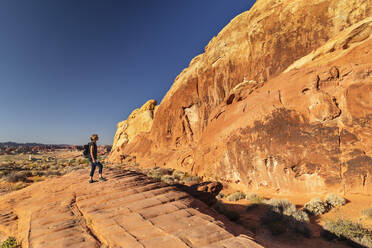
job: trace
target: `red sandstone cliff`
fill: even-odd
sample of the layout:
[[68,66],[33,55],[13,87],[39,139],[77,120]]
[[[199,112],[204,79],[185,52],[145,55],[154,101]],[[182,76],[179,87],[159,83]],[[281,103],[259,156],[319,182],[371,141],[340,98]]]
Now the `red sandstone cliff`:
[[177,78],[157,109],[150,132],[137,134],[130,141],[118,146],[114,144],[115,149],[110,157],[111,161],[118,162],[123,154],[134,155],[141,166],[163,166],[177,168],[203,176],[239,185],[244,188],[257,189],[265,188],[278,192],[292,192],[323,191],[333,189],[362,192],[372,192],[372,50],[372,0],[319,0],[315,1],[295,0],[258,0],[252,9],[236,17],[206,46],[205,52],[192,60],[189,66]]

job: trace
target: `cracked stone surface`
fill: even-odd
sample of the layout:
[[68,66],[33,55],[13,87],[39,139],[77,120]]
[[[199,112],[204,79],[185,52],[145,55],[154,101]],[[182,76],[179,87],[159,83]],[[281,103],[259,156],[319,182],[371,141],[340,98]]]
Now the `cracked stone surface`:
[[332,0],[311,1],[299,0],[258,0],[251,10],[238,15],[210,42],[204,53],[193,59],[189,66],[178,77],[155,111],[151,131],[139,134],[126,144],[114,140],[114,148],[109,157],[111,162],[119,163],[131,160],[143,167],[157,166],[176,169],[205,178],[213,179],[245,192],[280,194],[306,194],[310,192],[321,194],[329,192],[372,194],[372,62],[371,58],[372,44],[372,0],[354,0],[350,1]]
[[0,233],[4,236],[16,236],[22,243],[22,247],[37,248],[80,247],[84,248],[97,247],[208,247],[262,247],[253,241],[250,234],[241,227],[228,221],[224,216],[219,215],[207,207],[204,203],[175,187],[156,181],[136,172],[114,169],[105,169],[105,175],[109,180],[105,182],[88,183],[88,170],[80,170],[61,177],[38,183],[22,190],[5,195],[0,198]]

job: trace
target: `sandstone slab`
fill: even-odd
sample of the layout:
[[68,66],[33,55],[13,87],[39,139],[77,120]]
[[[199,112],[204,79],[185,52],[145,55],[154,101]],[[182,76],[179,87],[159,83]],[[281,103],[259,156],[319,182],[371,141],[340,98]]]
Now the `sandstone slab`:
[[253,241],[250,234],[210,209],[202,202],[176,187],[167,185],[148,178],[144,174],[114,169],[106,169],[107,182],[88,183],[88,170],[77,171],[62,177],[35,184],[22,190],[5,195],[0,198],[0,232],[2,236],[16,236],[22,243],[22,247],[36,248],[95,247],[155,247],[215,247],[237,247],[233,244],[239,244],[243,247],[262,247]]

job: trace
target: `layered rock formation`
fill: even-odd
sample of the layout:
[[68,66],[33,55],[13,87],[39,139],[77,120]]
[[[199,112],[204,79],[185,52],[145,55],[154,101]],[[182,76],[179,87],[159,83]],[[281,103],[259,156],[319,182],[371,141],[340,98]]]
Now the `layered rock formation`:
[[279,192],[299,192],[335,190],[357,192],[372,192],[372,144],[371,140],[372,114],[372,66],[371,55],[372,41],[371,32],[372,0],[352,0],[348,1],[330,0],[307,1],[303,0],[258,0],[251,10],[241,14],[231,21],[207,46],[204,53],[193,59],[190,64],[177,78],[157,109],[150,132],[138,134],[130,141],[116,149],[111,157],[112,161],[124,154],[134,155],[141,166],[163,166],[176,168],[210,178],[238,185],[243,188],[259,190],[264,189]]
[[63,177],[36,184],[22,190],[0,197],[0,237],[15,236],[24,248],[54,248],[79,247],[83,248],[110,247],[154,248],[169,247],[176,248],[199,247],[223,247],[232,248],[239,247],[256,248],[263,247],[253,241],[250,233],[208,208],[205,204],[173,186],[155,181],[141,174],[127,171],[106,169],[108,181],[103,183],[87,184],[88,170],[81,170]]

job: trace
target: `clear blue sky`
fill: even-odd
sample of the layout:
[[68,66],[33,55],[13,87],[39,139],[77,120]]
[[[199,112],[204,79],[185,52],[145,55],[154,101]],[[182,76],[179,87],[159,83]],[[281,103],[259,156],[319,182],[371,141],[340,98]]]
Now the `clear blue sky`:
[[138,108],[149,99],[155,99],[160,102],[178,74],[187,66],[193,57],[203,52],[210,39],[214,36],[235,16],[251,8],[254,0],[85,0],[0,0],[0,141],[78,144],[87,143],[90,133],[97,133],[101,136],[100,144],[111,144],[116,130],[116,123],[126,119],[133,109]]

